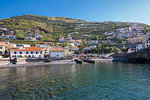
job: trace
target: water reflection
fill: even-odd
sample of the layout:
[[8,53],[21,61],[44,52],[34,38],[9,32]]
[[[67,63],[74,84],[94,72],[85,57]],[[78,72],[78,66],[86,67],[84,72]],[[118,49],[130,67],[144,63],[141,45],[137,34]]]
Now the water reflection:
[[150,95],[149,97],[150,91],[150,69],[149,65],[145,64],[141,65],[142,64],[135,64],[113,63],[97,63],[95,64],[86,64],[78,65],[80,64],[74,65],[76,64],[70,65],[72,64],[62,65],[39,66],[33,67],[28,67],[12,68],[0,69],[0,98],[4,99],[5,100],[12,99],[16,100],[17,99],[44,99],[121,99],[119,98],[128,99],[150,99]]

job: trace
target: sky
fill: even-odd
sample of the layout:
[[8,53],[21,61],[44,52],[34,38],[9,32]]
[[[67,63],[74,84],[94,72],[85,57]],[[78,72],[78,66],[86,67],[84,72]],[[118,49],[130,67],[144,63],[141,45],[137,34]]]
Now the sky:
[[131,22],[138,22],[148,24],[150,25],[150,12],[149,14],[150,8],[150,0],[0,0],[0,19],[14,17],[12,16],[29,15],[39,15],[51,17],[67,17],[84,20],[89,21],[97,21],[101,22],[106,21],[112,21]]

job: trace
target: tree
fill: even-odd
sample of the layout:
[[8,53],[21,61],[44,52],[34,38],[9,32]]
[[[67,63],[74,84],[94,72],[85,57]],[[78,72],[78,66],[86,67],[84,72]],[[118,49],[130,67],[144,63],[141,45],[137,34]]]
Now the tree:
[[72,44],[71,46],[70,44],[70,48],[73,48]]
[[5,38],[1,38],[2,42],[3,41],[7,40]]
[[124,53],[128,52],[128,48],[124,47],[120,50]]
[[58,43],[56,41],[54,45],[54,46],[58,47]]
[[17,33],[15,35],[17,39],[24,39],[25,38],[25,34],[27,33],[23,32],[25,31],[19,30],[14,31]]
[[63,44],[60,46],[63,47],[67,46],[67,45],[64,41]]
[[82,43],[80,46],[79,44],[79,50],[83,50],[84,46]]
[[120,49],[118,48],[114,48],[113,51],[116,55],[117,54],[120,52]]
[[8,55],[8,51],[6,50],[5,49],[4,57],[7,57]]

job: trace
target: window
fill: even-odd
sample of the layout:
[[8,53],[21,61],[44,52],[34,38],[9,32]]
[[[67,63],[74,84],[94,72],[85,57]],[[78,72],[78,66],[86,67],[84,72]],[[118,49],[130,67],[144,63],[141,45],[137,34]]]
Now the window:
[[3,48],[1,47],[0,47],[1,50]]
[[27,57],[32,57],[30,55]]
[[33,54],[33,51],[31,51],[31,54]]
[[38,52],[35,53],[38,54]]
[[25,53],[28,54],[28,52]]
[[38,56],[41,57],[41,55]]
[[40,52],[41,54],[43,53],[41,52]]
[[34,57],[34,55],[31,56]]
[[19,53],[22,54],[22,52]]
[[25,57],[27,57],[26,54]]
[[22,55],[19,56],[22,57]]
[[17,54],[17,52],[14,52],[14,54]]

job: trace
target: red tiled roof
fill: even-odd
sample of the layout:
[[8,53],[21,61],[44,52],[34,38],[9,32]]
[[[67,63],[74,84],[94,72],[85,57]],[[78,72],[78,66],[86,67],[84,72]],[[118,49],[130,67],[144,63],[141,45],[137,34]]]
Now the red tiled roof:
[[0,41],[0,43],[4,43],[2,44],[7,43],[9,42]]
[[138,45],[144,45],[144,43],[137,43],[139,44],[135,44]]
[[66,52],[63,50],[49,50],[52,52]]
[[23,49],[14,49],[10,51],[42,51],[40,48],[32,46],[33,47],[27,47]]
[[0,46],[4,46],[4,44],[0,44]]
[[65,52],[63,48],[57,47],[59,48],[50,48],[50,51],[53,52]]
[[12,35],[3,35],[6,36],[14,36]]

